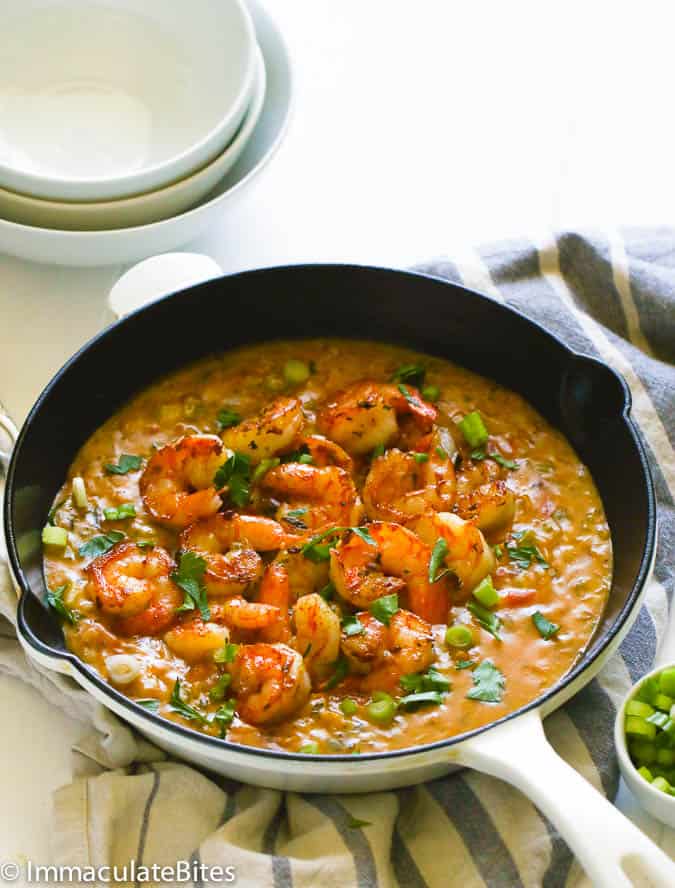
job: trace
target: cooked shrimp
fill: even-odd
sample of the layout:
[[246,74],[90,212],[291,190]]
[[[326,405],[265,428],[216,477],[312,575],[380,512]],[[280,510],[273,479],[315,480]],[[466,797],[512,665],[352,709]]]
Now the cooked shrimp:
[[283,563],[275,560],[268,565],[263,576],[258,595],[258,603],[275,606],[279,610],[278,618],[271,625],[260,630],[260,638],[264,641],[271,643],[288,641],[290,637],[290,623],[289,610],[291,594],[289,573]]
[[512,523],[515,515],[516,502],[515,495],[502,479],[485,484],[470,492],[464,493],[457,498],[455,508],[458,515],[464,519],[472,521],[478,528],[484,531],[493,531],[505,528]]
[[237,696],[237,711],[240,718],[252,724],[264,724],[285,718],[304,705],[310,695],[311,685],[301,654],[284,644],[257,644],[241,645],[232,664],[228,666],[232,679],[231,688]]
[[210,657],[229,640],[229,632],[227,627],[210,621],[204,622],[198,614],[189,619],[182,622],[164,634],[163,639],[173,653],[182,658],[189,663],[194,663]]
[[260,516],[219,514],[192,524],[181,534],[179,547],[197,552],[207,563],[204,579],[208,594],[220,596],[228,596],[246,593],[262,576],[263,566],[258,551],[273,551],[279,549],[289,537],[278,522]]
[[408,436],[411,431],[422,434],[430,431],[437,415],[436,408],[422,400],[419,391],[413,387],[364,381],[356,383],[334,396],[322,410],[317,419],[319,431],[335,441],[352,454],[367,454],[379,445],[388,446],[401,434]]
[[[370,518],[406,523],[413,516],[419,515],[431,510],[439,511],[451,508],[454,500],[455,480],[454,465],[442,448],[443,457],[439,455],[433,442],[435,438],[431,435],[429,452],[415,453],[405,453],[394,447],[373,461],[363,488],[363,498],[367,513]],[[420,461],[420,457],[425,457],[425,461]]]
[[280,613],[279,607],[268,604],[248,601],[242,597],[236,596],[225,601],[210,605],[211,618],[214,622],[223,623],[231,628],[247,630],[259,630],[273,625],[278,621]]
[[306,667],[314,684],[318,684],[325,679],[339,657],[340,647],[340,620],[337,614],[319,594],[311,594],[302,597],[296,602],[293,613],[293,620],[295,631],[294,647],[303,655]]
[[215,436],[194,434],[184,437],[159,449],[151,456],[140,480],[140,491],[146,507],[154,518],[176,527],[184,527],[198,520],[215,514],[222,505],[222,499],[214,485],[214,477],[219,467],[225,460],[221,441]]
[[291,603],[303,596],[323,589],[329,583],[329,565],[327,561],[314,562],[306,558],[298,547],[290,550],[281,550],[275,558],[274,562],[282,566],[288,575],[290,596]]
[[366,527],[375,544],[370,544],[357,534],[352,534],[337,545],[331,552],[330,576],[340,596],[355,607],[369,607],[378,597],[407,590],[407,599],[410,610],[432,623],[446,622],[449,604],[445,582],[430,583],[428,576],[431,548],[411,531],[397,524],[382,522],[373,522]]
[[353,460],[345,450],[338,444],[321,435],[311,435],[301,439],[300,448],[305,447],[312,458],[313,464],[320,467],[331,466],[336,466],[343,469],[351,474],[353,470]]
[[386,671],[397,680],[400,675],[423,671],[434,661],[433,634],[429,623],[409,611],[401,609],[393,615],[387,627],[367,611],[355,615],[363,627],[362,633],[347,636],[343,631],[341,642],[341,650],[349,662],[352,671],[361,674],[376,671],[379,679]]
[[440,538],[445,539],[448,549],[444,564],[457,578],[463,591],[467,596],[483,578],[494,570],[495,560],[492,549],[487,543],[480,530],[473,524],[452,513],[441,512],[428,514],[417,519],[411,526],[419,536],[423,540],[431,546]]
[[300,435],[304,421],[302,405],[298,399],[282,397],[276,400],[259,414],[225,430],[222,434],[223,443],[230,449],[247,455],[254,465],[292,449]]
[[331,525],[357,525],[362,517],[363,509],[352,479],[346,471],[336,466],[321,467],[292,462],[277,466],[266,473],[262,481],[262,486],[283,501],[276,516],[283,521],[286,512],[304,510],[300,520],[308,531],[316,531]]
[[148,549],[141,549],[134,543],[126,542],[119,544],[93,561],[88,568],[90,583],[100,608],[106,613],[116,619],[116,627],[122,635],[155,635],[169,627],[176,618],[176,610],[183,598],[182,594],[172,581],[170,575],[175,566],[167,551],[158,546]]

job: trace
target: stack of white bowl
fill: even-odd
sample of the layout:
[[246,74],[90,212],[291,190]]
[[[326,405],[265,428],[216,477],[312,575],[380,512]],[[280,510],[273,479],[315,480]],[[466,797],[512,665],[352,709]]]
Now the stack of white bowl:
[[[0,248],[26,256],[31,231],[41,234],[43,246],[49,234],[86,234],[104,234],[140,232],[131,249],[113,250],[108,258],[103,237],[92,243],[105,262],[136,258],[152,250],[169,248],[196,235],[200,220],[189,220],[191,210],[219,200],[264,161],[283,135],[290,102],[290,80],[285,49],[266,12],[252,0],[80,0],[13,0],[3,12],[3,32],[0,36]],[[275,85],[284,94],[285,108],[268,109],[272,131],[238,178],[219,189],[251,143],[265,107],[270,64],[287,82]],[[172,236],[156,239],[158,222],[186,218],[184,229],[174,226]],[[13,250],[18,228],[23,230],[22,248]],[[85,240],[74,242],[81,254]],[[139,244],[145,234],[148,250]],[[214,190],[220,193],[205,203]]]

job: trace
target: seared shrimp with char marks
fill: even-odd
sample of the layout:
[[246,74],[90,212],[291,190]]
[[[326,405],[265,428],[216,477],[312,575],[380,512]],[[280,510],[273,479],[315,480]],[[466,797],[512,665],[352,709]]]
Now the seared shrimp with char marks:
[[181,549],[191,550],[203,557],[207,565],[204,577],[204,582],[208,593],[217,596],[229,596],[246,593],[262,576],[263,564],[258,552],[274,551],[280,548],[289,538],[279,523],[270,519],[259,516],[220,513],[210,518],[197,522],[189,527],[181,534],[180,545]]
[[[354,525],[359,523],[363,513],[363,508],[352,479],[348,472],[336,466],[317,466],[294,462],[289,462],[278,466],[267,472],[261,482],[263,487],[278,499],[283,501],[276,514],[281,522],[289,511],[297,513],[301,511],[300,522],[307,531],[315,532],[331,525]],[[293,526],[298,527],[297,518]]]
[[375,678],[385,684],[395,684],[401,675],[423,671],[431,665],[435,658],[432,628],[428,622],[409,611],[401,609],[391,617],[389,625],[384,625],[367,611],[358,613],[356,617],[363,628],[363,632],[347,635],[343,630],[340,649],[349,662],[351,671],[360,674],[373,673]]
[[462,590],[462,597],[466,598],[482,579],[493,571],[495,566],[495,556],[480,530],[473,524],[452,513],[440,512],[422,516],[411,525],[420,538],[432,546],[441,537],[447,545],[447,553],[443,563],[456,577]]
[[369,607],[376,599],[386,595],[406,591],[409,610],[432,623],[446,622],[449,604],[446,584],[442,581],[430,583],[428,575],[432,549],[414,533],[398,524],[383,522],[374,522],[366,526],[373,544],[353,533],[339,543],[331,552],[330,576],[340,596],[355,607]]
[[363,488],[363,498],[368,517],[405,524],[413,517],[431,510],[449,510],[453,505],[455,489],[455,473],[453,464],[446,450],[438,442],[443,438],[438,431],[428,437],[425,450],[413,453],[393,448],[373,460]]
[[336,442],[352,454],[359,455],[367,454],[379,446],[387,446],[400,436],[406,440],[413,435],[421,435],[429,432],[437,416],[436,408],[423,400],[418,390],[413,387],[364,381],[356,383],[334,396],[320,412],[317,421],[319,431]]
[[175,527],[182,528],[198,520],[215,514],[222,505],[222,499],[214,485],[214,475],[225,460],[221,441],[216,436],[195,434],[183,437],[157,450],[150,458],[139,482],[140,491],[147,509],[154,518]]
[[291,715],[306,703],[311,691],[310,680],[301,654],[285,644],[256,643],[241,646],[233,662],[227,667],[232,677],[231,687],[237,698],[237,712],[240,718],[254,725],[278,721]]
[[229,640],[229,632],[226,626],[210,621],[203,621],[200,615],[195,615],[190,618],[182,621],[177,625],[164,634],[163,639],[172,652],[191,664],[209,658]]
[[101,610],[116,620],[116,629],[123,635],[155,635],[169,627],[176,620],[176,610],[182,602],[182,594],[170,577],[175,565],[167,551],[158,546],[148,549],[141,549],[133,542],[125,542],[117,545],[108,552],[92,561],[87,570],[96,600]]
[[496,480],[484,484],[472,491],[464,493],[457,497],[455,508],[456,513],[463,519],[472,521],[481,531],[495,531],[505,529],[513,522],[516,506],[516,499],[514,494],[503,480]]
[[210,605],[211,618],[214,622],[224,623],[231,628],[246,630],[260,630],[271,626],[278,621],[280,614],[279,607],[269,604],[249,601],[239,595],[223,601]]
[[222,438],[225,446],[236,452],[246,454],[254,465],[292,449],[299,437],[304,423],[304,416],[301,403],[297,398],[283,398],[275,400],[259,414],[223,431]]
[[290,638],[290,617],[289,610],[291,599],[291,589],[289,573],[285,565],[281,562],[276,560],[267,565],[260,587],[256,603],[278,607],[278,617],[271,625],[261,628],[259,634],[260,640],[272,643],[279,642],[288,642]]
[[315,593],[298,598],[293,611],[293,622],[295,629],[295,639],[294,646],[303,656],[306,667],[314,684],[319,684],[327,677],[339,656],[340,648],[340,618],[320,595]]

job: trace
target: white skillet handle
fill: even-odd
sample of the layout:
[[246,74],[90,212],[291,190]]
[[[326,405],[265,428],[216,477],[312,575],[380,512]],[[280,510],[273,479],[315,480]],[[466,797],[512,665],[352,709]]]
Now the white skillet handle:
[[108,304],[114,316],[118,319],[172,292],[221,276],[223,272],[219,265],[211,258],[201,254],[182,252],[176,252],[153,256],[135,265],[119,278],[109,293]]
[[[577,857],[595,886],[603,888],[630,888],[635,884],[648,884],[658,888],[673,888],[675,884],[675,863],[556,753],[546,739],[539,712],[533,710],[465,742],[458,747],[459,763],[502,779],[517,787],[540,809],[557,828]],[[648,881],[635,881],[639,873]]]

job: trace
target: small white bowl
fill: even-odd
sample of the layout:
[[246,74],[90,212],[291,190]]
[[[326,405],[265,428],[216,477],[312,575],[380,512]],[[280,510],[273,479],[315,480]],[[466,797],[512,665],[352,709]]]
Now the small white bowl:
[[639,687],[649,678],[660,673],[666,668],[674,667],[675,663],[666,663],[661,665],[645,675],[633,686],[623,702],[617,713],[614,732],[614,741],[621,773],[630,790],[644,808],[653,816],[670,827],[675,827],[675,796],[671,796],[655,788],[638,773],[629,755],[625,731],[625,712],[628,702],[633,699]]
[[[261,0],[247,0],[255,26],[267,73],[267,89],[261,116],[252,136],[235,166],[197,206],[183,213],[155,223],[106,231],[67,231],[24,225],[0,219],[0,251],[29,261],[67,266],[88,267],[135,262],[157,253],[168,252],[194,240],[206,232],[216,232],[219,238],[228,238],[227,213],[243,200],[282,143],[292,114],[294,87],[290,56],[282,34]],[[241,226],[241,219],[235,214],[233,225]]]
[[197,172],[171,185],[145,194],[113,201],[97,202],[61,202],[42,200],[0,188],[0,218],[25,225],[72,231],[95,231],[117,229],[148,224],[175,216],[194,206],[211,192],[235,164],[243,152],[253,133],[263,108],[266,89],[266,74],[263,56],[257,49],[257,70],[251,102],[240,128],[232,141],[221,155]]
[[0,186],[39,198],[79,201],[116,199],[160,188],[202,167],[222,151],[237,130],[249,104],[256,68],[255,31],[243,0],[17,0],[4,4],[0,48]]

